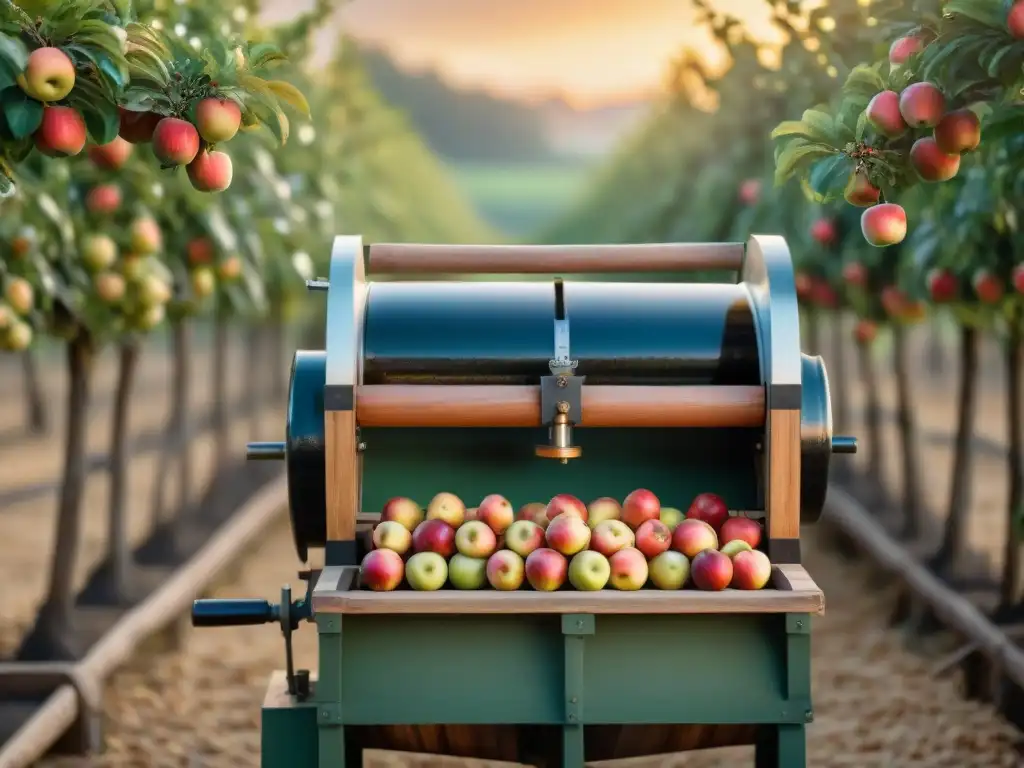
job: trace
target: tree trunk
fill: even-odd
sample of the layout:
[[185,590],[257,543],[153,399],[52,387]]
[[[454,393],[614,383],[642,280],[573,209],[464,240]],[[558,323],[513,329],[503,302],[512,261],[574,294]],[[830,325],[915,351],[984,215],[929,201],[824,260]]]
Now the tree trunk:
[[81,508],[87,473],[87,433],[91,382],[95,359],[95,350],[90,337],[83,331],[66,346],[69,387],[68,385],[64,456],[54,545],[52,551],[48,591],[34,630],[26,640],[19,655],[23,658],[38,658],[69,659],[77,656],[70,620],[74,604],[74,585],[81,526]]
[[213,399],[212,425],[214,433],[215,460],[218,473],[226,467],[230,454],[230,445],[228,403],[228,366],[229,330],[227,314],[219,307],[215,318],[214,333],[212,370],[213,380]]
[[842,314],[838,311],[834,316],[834,321],[832,325],[833,337],[830,363],[832,368],[829,377],[829,386],[833,408],[833,429],[836,434],[843,434],[850,424],[849,403],[847,395],[850,382],[846,356],[847,345],[849,336],[846,332]]
[[269,372],[272,384],[270,394],[275,407],[281,405],[287,396],[289,367],[286,361],[286,326],[282,314],[279,310],[273,313],[271,328],[271,368]]
[[902,536],[911,541],[920,535],[921,521],[921,493],[918,454],[914,418],[911,378],[908,369],[908,357],[905,328],[895,324],[893,328],[893,363],[897,392],[897,419],[900,443],[902,488]]
[[878,388],[879,384],[874,359],[871,353],[871,345],[858,342],[858,354],[862,385],[865,393],[865,419],[867,451],[867,487],[872,507],[880,499],[883,486],[883,473],[885,448],[882,427],[882,416]]
[[34,434],[42,434],[48,431],[48,421],[47,412],[43,402],[43,396],[37,368],[35,355],[31,349],[22,352],[24,390],[27,403],[27,411],[29,431]]
[[264,357],[266,329],[262,324],[256,323],[246,328],[246,352],[245,369],[246,407],[248,411],[249,433],[250,440],[257,441],[261,439],[259,435],[261,427],[260,418],[262,401],[266,390],[265,377],[273,374],[273,370],[267,366]]
[[1010,330],[1005,351],[1008,443],[1007,462],[1009,485],[1004,561],[1000,592],[1000,607],[1005,610],[1017,604],[1021,572],[1021,539],[1022,513],[1024,509],[1024,477],[1022,473],[1022,461],[1024,457],[1024,442],[1021,435],[1022,417],[1021,383],[1021,369],[1024,356],[1024,340],[1021,335],[1020,318],[1015,316],[1010,324]]
[[111,568],[111,598],[120,603],[129,597],[130,580],[132,563],[126,516],[127,475],[130,463],[128,443],[130,406],[140,349],[137,343],[126,343],[121,346],[119,352],[119,373],[114,408],[110,453],[110,485],[108,515],[108,557]]
[[944,576],[951,577],[960,551],[961,551],[968,508],[971,481],[972,437],[975,421],[977,393],[976,383],[977,377],[978,342],[977,331],[972,327],[965,326],[961,328],[959,366],[958,423],[954,449],[954,457],[946,521],[941,545],[933,561],[933,567]]
[[938,323],[933,322],[930,327],[928,333],[928,340],[926,352],[926,364],[928,372],[933,375],[938,375],[943,373],[945,369],[945,351],[942,342],[941,327]]
[[191,491],[191,463],[189,454],[188,423],[188,397],[191,372],[190,328],[185,320],[178,320],[172,324],[172,362],[170,411],[165,429],[165,439],[160,451],[158,466],[154,483],[151,517],[154,528],[166,524],[175,516],[167,513],[166,502],[172,464],[178,460],[180,471],[178,493],[179,510],[187,504]]

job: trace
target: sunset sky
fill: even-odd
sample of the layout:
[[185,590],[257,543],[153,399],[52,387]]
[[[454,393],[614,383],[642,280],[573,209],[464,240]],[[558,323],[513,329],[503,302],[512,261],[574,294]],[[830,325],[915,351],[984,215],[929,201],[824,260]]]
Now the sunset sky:
[[[658,91],[671,61],[686,45],[713,57],[715,52],[705,32],[694,28],[694,9],[688,0],[350,0],[337,14],[337,24],[356,37],[384,48],[408,68],[438,68],[452,83],[485,88],[493,92],[530,99],[559,95],[580,106],[610,103]],[[719,0],[711,4],[746,19],[755,35],[772,37],[765,0]],[[311,5],[311,0],[265,0],[263,17],[269,20],[289,18]],[[323,49],[331,45],[336,35],[334,31],[322,35]]]

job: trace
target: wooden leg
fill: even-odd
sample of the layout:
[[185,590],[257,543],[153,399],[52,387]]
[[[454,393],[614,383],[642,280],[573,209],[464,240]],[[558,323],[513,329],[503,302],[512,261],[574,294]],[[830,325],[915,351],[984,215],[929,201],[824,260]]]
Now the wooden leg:
[[755,746],[755,768],[806,768],[806,742],[805,725],[788,725],[764,726],[760,729]]

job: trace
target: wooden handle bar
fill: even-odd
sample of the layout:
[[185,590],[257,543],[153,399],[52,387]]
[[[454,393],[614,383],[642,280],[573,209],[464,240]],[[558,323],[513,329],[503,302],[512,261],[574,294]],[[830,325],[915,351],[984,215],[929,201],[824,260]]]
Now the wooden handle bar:
[[608,245],[453,245],[381,243],[370,245],[367,271],[376,274],[420,274],[443,273],[480,274],[519,274],[676,272],[714,270],[740,270],[745,246],[741,243],[687,243]]
[[[361,385],[356,396],[356,419],[362,427],[540,427],[540,386],[398,385]],[[761,386],[596,386],[583,387],[583,427],[751,427],[763,425],[765,417],[765,393]]]

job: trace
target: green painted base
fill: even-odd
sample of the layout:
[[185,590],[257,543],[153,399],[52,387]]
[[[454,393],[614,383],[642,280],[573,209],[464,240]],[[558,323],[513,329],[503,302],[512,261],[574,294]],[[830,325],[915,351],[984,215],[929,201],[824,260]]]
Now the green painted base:
[[757,768],[805,768],[805,725],[812,717],[810,690],[810,617],[805,614],[687,615],[322,615],[317,616],[320,639],[320,666],[315,711],[307,705],[264,707],[263,766],[298,768],[338,768],[359,764],[362,749],[392,749],[572,768],[588,762],[736,744],[755,744]]

